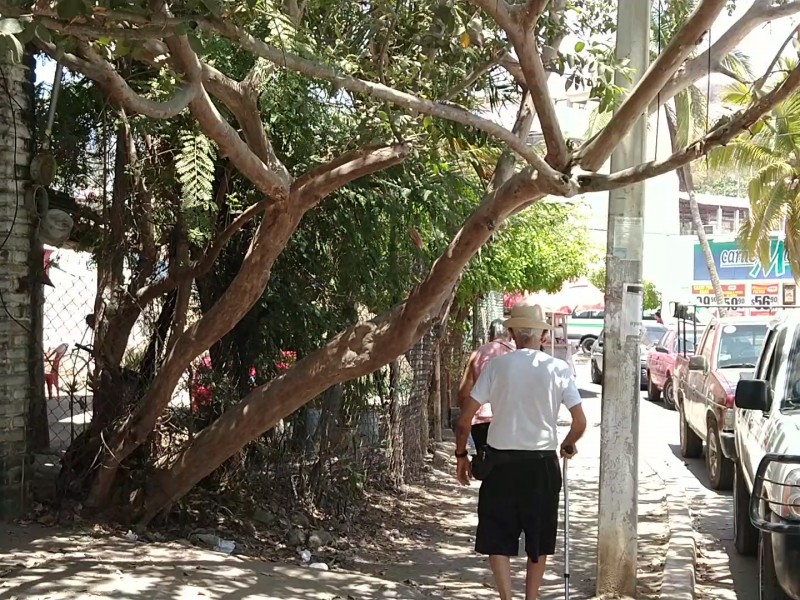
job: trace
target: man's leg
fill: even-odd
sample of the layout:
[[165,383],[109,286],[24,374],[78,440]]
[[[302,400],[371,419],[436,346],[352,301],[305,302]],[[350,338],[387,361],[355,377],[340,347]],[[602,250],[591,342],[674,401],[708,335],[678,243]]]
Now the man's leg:
[[526,600],[538,600],[540,587],[542,583],[546,567],[546,556],[538,556],[538,562],[534,562],[528,558],[527,564],[526,585]]
[[511,573],[510,562],[510,556],[493,555],[489,557],[489,561],[493,574],[496,586],[501,600],[512,600],[512,595]]

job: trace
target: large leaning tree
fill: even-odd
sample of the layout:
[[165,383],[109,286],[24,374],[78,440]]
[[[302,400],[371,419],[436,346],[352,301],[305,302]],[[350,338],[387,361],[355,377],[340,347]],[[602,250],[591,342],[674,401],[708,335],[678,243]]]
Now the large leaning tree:
[[[202,253],[172,261],[165,277],[154,277],[158,256],[139,256],[152,272],[125,284],[125,293],[110,293],[112,311],[132,324],[145,305],[174,292],[177,306],[164,358],[146,391],[129,411],[103,425],[85,504],[97,510],[107,506],[134,453],[148,440],[183,374],[192,361],[233,329],[265,292],[273,265],[304,216],[342,186],[402,163],[419,144],[433,143],[421,133],[432,121],[488,135],[506,145],[484,198],[407,297],[384,314],[352,324],[266,384],[254,388],[193,439],[172,460],[149,473],[132,499],[135,518],[144,524],[171,505],[238,450],[333,385],[373,372],[406,351],[426,333],[448,302],[465,266],[506,219],[549,195],[563,197],[615,189],[675,170],[733,139],[800,87],[800,68],[793,69],[780,84],[669,157],[608,175],[598,172],[640,116],[652,112],[712,70],[723,70],[724,59],[751,30],[769,21],[800,12],[800,1],[753,0],[745,14],[704,52],[696,55],[697,43],[730,4],[729,0],[701,0],[631,92],[622,98],[609,97],[613,86],[602,91],[605,106],[617,105],[615,115],[600,133],[577,147],[565,138],[547,84],[548,74],[559,61],[560,30],[591,14],[589,0],[480,0],[431,3],[328,1],[128,0],[47,0],[18,2],[0,1],[4,48],[19,48],[19,38],[59,61],[69,70],[92,80],[125,115],[160,120],[189,117],[236,171],[259,191],[260,198],[214,235]],[[278,157],[260,103],[273,71],[293,72],[313,82],[315,93],[331,102],[360,107],[383,106],[390,124],[383,139],[357,140],[361,146],[292,173]],[[229,286],[197,321],[188,324],[185,308],[192,283],[205,274],[238,229],[256,227],[249,248]],[[517,122],[511,131],[482,116],[464,97],[482,78],[496,76],[499,69],[523,89]],[[249,56],[251,68],[243,77],[234,77],[222,61],[208,62],[204,47],[223,44],[233,54]],[[432,71],[462,72],[461,60],[475,66],[447,93],[426,84]],[[98,322],[97,333],[102,360],[118,361],[125,347]],[[397,22],[415,10],[414,22],[430,25],[427,35],[397,37]],[[545,141],[541,152],[526,143],[535,113]],[[360,27],[360,42],[342,50],[338,28],[351,28]],[[393,53],[398,45],[415,50],[418,60],[395,63]],[[569,59],[555,69],[565,72],[589,63]],[[462,31],[453,27],[454,15],[465,15]],[[152,78],[153,86],[141,86],[142,73]]]

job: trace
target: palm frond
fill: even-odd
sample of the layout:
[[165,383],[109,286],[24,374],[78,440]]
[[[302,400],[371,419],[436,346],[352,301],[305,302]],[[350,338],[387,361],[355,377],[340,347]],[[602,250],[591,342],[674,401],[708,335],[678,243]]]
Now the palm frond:
[[752,89],[746,84],[738,81],[734,81],[722,89],[721,100],[724,104],[735,106],[748,106],[752,99]]
[[752,178],[748,185],[748,195],[751,201],[758,201],[770,195],[775,187],[782,184],[786,184],[794,178],[796,174],[791,165],[785,162],[781,162],[765,166],[759,170]]
[[767,145],[756,143],[752,138],[740,137],[726,146],[712,150],[708,155],[709,167],[716,170],[733,168],[746,173],[757,171],[771,165],[779,164],[784,162],[784,157],[777,154]]
[[754,77],[752,66],[749,56],[740,50],[735,50],[722,58],[721,65],[736,76],[739,80],[748,81],[752,81]]
[[783,216],[787,209],[787,203],[796,196],[795,187],[795,181],[779,181],[771,188],[766,196],[755,197],[751,195],[750,235],[743,245],[751,256],[757,256],[762,264],[769,264],[770,252],[771,232],[777,229]]
[[784,229],[785,238],[784,241],[792,271],[792,273],[796,274],[800,273],[800,197],[796,196],[789,204],[785,215],[786,219]]

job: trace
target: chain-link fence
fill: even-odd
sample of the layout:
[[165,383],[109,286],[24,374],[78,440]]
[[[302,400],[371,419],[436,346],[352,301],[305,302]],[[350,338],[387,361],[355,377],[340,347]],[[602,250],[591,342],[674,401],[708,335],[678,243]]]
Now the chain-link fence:
[[[452,394],[450,388],[458,379],[447,366],[448,354],[457,356],[458,370],[471,349],[471,328],[450,328],[443,333],[439,326],[391,364],[366,377],[336,386],[281,422],[224,464],[214,475],[214,485],[258,489],[284,488],[282,497],[293,494],[301,501],[307,500],[344,515],[363,491],[367,479],[371,486],[413,479],[421,470],[435,423],[447,427]],[[39,457],[61,455],[92,422],[94,403],[93,331],[86,316],[94,314],[98,275],[91,254],[61,249],[47,252],[46,261],[50,285],[45,290],[42,357],[47,377],[43,406],[33,414],[34,447]],[[162,462],[184,449],[202,429],[243,396],[239,382],[229,382],[207,355],[199,359],[177,387],[173,400],[162,416],[148,445],[148,462]],[[154,306],[141,316],[129,341],[122,368],[139,372],[145,351],[156,330],[161,306]],[[502,315],[502,296],[489,298],[476,310],[472,325],[483,339],[492,320]],[[203,388],[214,390],[208,398],[200,398]],[[456,352],[446,350],[452,344]]]
[[44,287],[42,350],[45,378],[44,405],[31,410],[33,446],[38,453],[62,453],[91,420],[92,398],[90,379],[93,368],[91,353],[85,350],[92,344],[92,335],[85,318],[93,312],[96,289],[96,275],[89,254],[68,250],[55,250],[45,249],[45,271],[50,285]]

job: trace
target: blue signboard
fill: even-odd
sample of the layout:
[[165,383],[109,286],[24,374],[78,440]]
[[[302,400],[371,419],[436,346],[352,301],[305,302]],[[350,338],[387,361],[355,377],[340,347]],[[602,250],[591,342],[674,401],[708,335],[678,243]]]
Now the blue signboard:
[[[790,264],[782,240],[772,240],[770,248],[770,262],[766,267],[761,265],[759,261],[751,261],[736,242],[709,242],[719,278],[723,282],[730,281],[793,280]],[[694,245],[694,281],[709,281],[710,277],[705,258],[699,244]]]

